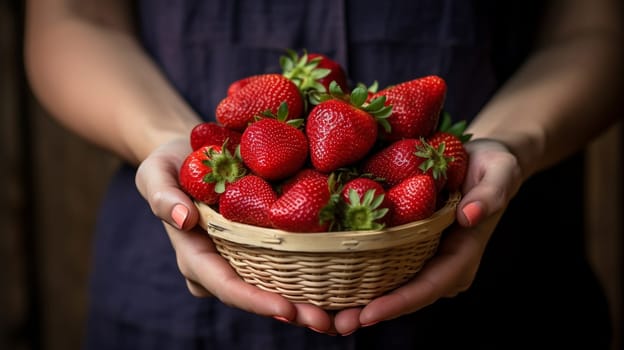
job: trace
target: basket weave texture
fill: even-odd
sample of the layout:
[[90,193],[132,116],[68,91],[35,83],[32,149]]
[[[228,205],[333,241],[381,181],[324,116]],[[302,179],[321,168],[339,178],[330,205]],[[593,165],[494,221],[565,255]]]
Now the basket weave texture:
[[264,290],[276,293],[295,303],[310,303],[327,310],[336,310],[365,305],[375,298],[402,285],[413,277],[436,252],[443,230],[454,222],[456,206],[460,199],[459,192],[450,195],[444,206],[434,213],[430,218],[377,231],[349,231],[314,233],[295,233],[237,223],[227,220],[210,207],[202,203],[195,203],[200,212],[200,226],[204,228],[213,240],[219,253],[226,259],[243,280]]

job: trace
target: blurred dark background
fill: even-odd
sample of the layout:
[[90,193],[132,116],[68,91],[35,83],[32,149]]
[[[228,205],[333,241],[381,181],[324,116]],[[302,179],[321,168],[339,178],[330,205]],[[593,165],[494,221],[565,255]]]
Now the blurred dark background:
[[86,286],[89,270],[91,235],[98,203],[108,179],[118,162],[114,157],[74,136],[48,117],[32,97],[25,80],[22,63],[23,0],[0,0],[0,181],[2,190],[0,194],[0,350],[60,349],[65,350],[79,349],[87,299]]
[[[0,193],[0,349],[15,350],[71,350],[80,348],[87,300],[87,281],[90,268],[90,244],[97,206],[109,177],[119,162],[115,157],[87,143],[65,130],[49,117],[32,96],[25,78],[22,63],[23,1],[0,0],[0,181],[3,189]],[[623,282],[624,278],[623,257],[624,239],[622,226],[623,198],[624,129],[621,122],[591,144],[587,151],[590,159],[587,171],[588,253],[611,301],[617,339],[613,349],[624,349],[620,338],[624,329]]]

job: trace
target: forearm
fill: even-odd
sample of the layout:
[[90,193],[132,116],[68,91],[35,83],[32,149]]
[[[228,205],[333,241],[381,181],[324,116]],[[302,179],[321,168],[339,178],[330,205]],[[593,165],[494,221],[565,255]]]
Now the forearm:
[[[31,8],[27,26],[25,51],[28,76],[36,96],[55,118],[67,127],[86,139],[113,152],[133,164],[137,164],[159,145],[174,138],[186,136],[199,119],[172,88],[137,42],[128,26],[103,24],[68,9],[45,12]],[[29,7],[36,7],[32,2]]]
[[[616,108],[621,94],[623,82],[621,31],[617,18],[604,18],[606,14],[600,14],[601,20],[587,19],[583,22],[577,15],[562,19],[560,23],[546,23],[552,26],[545,36],[543,44],[483,110],[471,125],[468,131],[479,137],[497,139],[506,144],[517,156],[525,178],[538,171],[544,169],[580,149],[601,132],[617,118]],[[575,18],[580,23],[586,23],[575,27],[570,23]]]

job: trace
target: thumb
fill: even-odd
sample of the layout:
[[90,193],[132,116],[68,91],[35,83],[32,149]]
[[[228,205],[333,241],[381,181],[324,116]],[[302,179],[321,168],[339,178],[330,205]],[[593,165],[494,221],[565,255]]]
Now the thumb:
[[196,226],[199,216],[198,211],[193,201],[180,187],[178,181],[178,170],[184,158],[190,151],[190,147],[185,139],[181,139],[166,144],[158,148],[153,152],[139,165],[135,177],[135,181],[137,188],[143,197],[147,200],[154,215],[178,229],[188,230]]
[[469,142],[466,146],[470,153],[469,167],[463,188],[464,194],[458,206],[457,217],[459,224],[465,227],[473,227],[489,217],[505,209],[511,199],[517,192],[522,182],[521,171],[516,157],[500,142],[488,140]]

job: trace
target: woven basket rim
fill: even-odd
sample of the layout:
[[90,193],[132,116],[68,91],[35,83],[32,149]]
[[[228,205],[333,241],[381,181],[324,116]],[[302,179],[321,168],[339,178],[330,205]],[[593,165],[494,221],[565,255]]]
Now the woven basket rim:
[[265,228],[231,221],[226,219],[211,207],[201,202],[194,202],[200,213],[199,224],[209,235],[233,242],[247,245],[281,251],[302,252],[345,252],[362,251],[391,248],[420,240],[431,235],[437,235],[455,221],[455,209],[461,198],[459,191],[450,194],[444,206],[438,210],[429,218],[380,230],[343,231],[314,233],[298,233],[269,228]]

